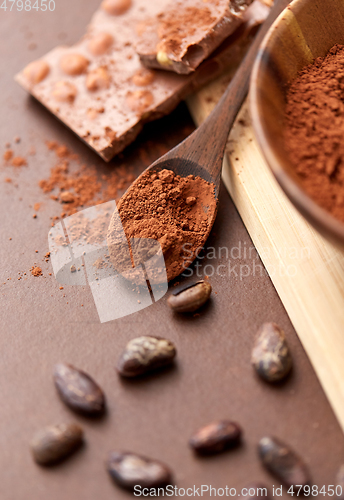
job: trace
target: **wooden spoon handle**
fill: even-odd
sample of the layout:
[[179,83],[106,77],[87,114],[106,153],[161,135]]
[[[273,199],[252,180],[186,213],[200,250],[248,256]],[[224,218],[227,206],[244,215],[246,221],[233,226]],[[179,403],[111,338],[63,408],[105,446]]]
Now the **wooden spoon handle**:
[[285,9],[290,2],[289,0],[276,0],[266,20],[262,25],[244,59],[221,99],[206,121],[194,132],[166,156],[184,158],[196,163],[203,167],[210,173],[216,184],[219,182],[224,151],[230,130],[248,92],[250,75],[254,63],[262,41],[271,26],[280,13]]

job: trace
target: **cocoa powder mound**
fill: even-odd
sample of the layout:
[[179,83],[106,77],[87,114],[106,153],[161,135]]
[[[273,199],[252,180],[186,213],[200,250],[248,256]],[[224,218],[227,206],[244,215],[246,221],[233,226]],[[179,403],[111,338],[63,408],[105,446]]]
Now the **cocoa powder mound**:
[[[216,213],[217,204],[215,196],[215,186],[199,177],[189,176],[185,178],[175,174],[170,170],[164,170],[157,172],[148,172],[141,177],[120,200],[118,204],[118,209],[124,231],[128,239],[135,238],[149,238],[159,241],[164,255],[168,282],[190,265],[194,259],[197,248],[203,246],[205,235],[209,234],[212,222]],[[118,256],[111,253],[119,248],[112,242],[117,240],[116,235],[116,222],[113,218],[110,224],[108,235],[108,245],[112,262],[118,260]]]
[[317,58],[313,64],[306,67],[301,71],[288,89],[284,133],[284,143],[292,163],[303,187],[310,197],[335,217],[344,222],[344,75],[344,45],[335,45],[324,58]]

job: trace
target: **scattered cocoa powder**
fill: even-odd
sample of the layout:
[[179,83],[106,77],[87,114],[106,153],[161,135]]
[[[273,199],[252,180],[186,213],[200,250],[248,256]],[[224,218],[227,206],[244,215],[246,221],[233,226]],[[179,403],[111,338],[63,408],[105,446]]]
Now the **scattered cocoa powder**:
[[62,146],[57,147],[55,151],[56,155],[60,158],[64,158],[68,157],[70,153],[69,152],[68,148],[64,145],[60,145]]
[[306,191],[318,204],[344,223],[344,71],[344,45],[335,45],[324,58],[317,58],[313,64],[305,67],[291,84],[287,94],[286,121],[284,132],[284,138],[285,146],[302,185]]
[[[44,193],[50,193],[50,197],[63,205],[63,211],[60,215],[61,218],[75,213],[86,207],[103,203],[112,200],[116,200],[125,189],[131,184],[135,177],[130,169],[123,167],[119,167],[113,172],[100,178],[95,167],[88,167],[81,165],[79,157],[75,154],[69,151],[67,147],[55,141],[49,141],[46,143],[49,150],[54,151],[58,159],[58,163],[51,169],[49,179],[40,179],[39,184]],[[72,167],[71,162],[74,162],[78,164],[77,168]],[[60,218],[56,216],[55,221]]]
[[40,267],[36,266],[37,267],[32,267],[30,271],[33,276],[38,277],[43,275],[42,269]]
[[[68,227],[68,233],[74,244],[78,245],[79,244],[83,246],[84,244],[98,245],[102,244],[106,239],[107,232],[110,221],[111,220],[112,212],[106,205],[101,205],[96,207],[96,215],[94,219],[84,215],[82,211],[77,213],[69,222]],[[60,245],[65,246],[65,240],[60,240],[55,236],[55,242],[58,247]]]
[[[6,150],[3,155],[3,160],[7,163],[11,162],[9,163],[14,167],[18,167],[27,166],[27,159],[22,156],[14,156],[14,151],[11,149],[6,149]],[[7,143],[6,146],[7,148]]]
[[78,161],[80,160],[78,155],[74,153],[71,152],[66,145],[58,143],[58,142],[53,140],[51,141],[46,141],[46,145],[47,147],[50,151],[54,151],[57,157],[60,158],[64,158],[70,160],[74,160]]
[[[214,185],[199,177],[189,176],[184,178],[167,169],[157,172],[148,172],[138,179],[117,204],[123,228],[128,239],[135,238],[148,238],[158,240],[161,245],[165,260],[168,282],[179,274],[194,261],[196,248],[203,246],[205,236],[209,233],[214,216],[215,217],[217,205],[214,190]],[[108,237],[108,245],[112,262],[117,262],[118,240],[116,230],[116,218],[112,218],[109,228]],[[193,203],[188,202],[191,198]]]
[[[96,172],[84,167],[72,172],[70,171],[68,162],[64,161],[63,163],[57,165],[51,169],[51,173],[49,179],[43,179],[39,181],[40,188],[46,193],[50,193],[56,188],[63,192],[63,191],[74,192],[74,200],[66,206],[64,206],[64,211],[69,215],[70,215],[76,212],[81,208],[90,204],[93,204],[101,190],[101,185],[97,178]],[[59,199],[63,204],[63,197]],[[58,199],[57,195],[53,199],[59,200]]]

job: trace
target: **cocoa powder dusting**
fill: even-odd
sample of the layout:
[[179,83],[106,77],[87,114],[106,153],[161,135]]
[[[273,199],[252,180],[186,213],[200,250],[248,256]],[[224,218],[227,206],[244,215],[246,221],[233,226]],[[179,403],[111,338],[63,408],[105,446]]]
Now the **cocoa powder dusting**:
[[[203,246],[204,238],[209,232],[216,213],[217,202],[215,198],[214,185],[199,177],[189,176],[184,178],[167,169],[157,172],[148,172],[142,176],[120,200],[118,204],[118,210],[127,239],[136,238],[151,238],[159,241],[164,255],[168,281],[174,278],[190,265],[194,258],[196,249]],[[117,256],[111,254],[111,248],[117,249],[116,245],[112,246],[112,240],[116,239],[115,226],[110,224],[108,236],[108,243],[111,259],[116,260]]]
[[[51,198],[61,203],[63,210],[59,217],[71,215],[86,207],[103,203],[112,200],[116,200],[125,189],[131,184],[135,177],[130,169],[122,167],[118,167],[115,172],[99,177],[96,167],[88,167],[81,165],[79,157],[75,154],[69,151],[65,145],[61,145],[55,141],[49,141],[46,143],[49,150],[54,151],[58,160],[56,165],[51,169],[49,178],[40,180],[39,185],[44,193],[50,193]],[[72,161],[80,164],[76,168],[71,165]],[[56,216],[54,220],[60,218]]]
[[189,6],[184,7],[182,3],[178,3],[174,9],[158,15],[159,24],[158,31],[158,35],[161,40],[157,47],[157,50],[163,50],[168,53],[175,54],[179,52],[183,41],[189,36],[194,34],[196,27],[204,30],[209,29],[216,22],[216,18],[211,16],[209,8],[205,6],[201,8],[197,7]]
[[344,45],[335,45],[324,58],[317,58],[313,64],[306,67],[299,73],[295,81],[291,84],[287,94],[286,121],[284,132],[284,138],[285,146],[303,187],[309,195],[322,207],[328,211],[335,217],[344,222],[344,71]]
[[[81,165],[79,156],[69,150],[66,145],[61,144],[56,141],[46,141],[46,147],[56,154],[56,164],[51,169],[49,178],[39,180],[39,185],[43,192],[62,205],[62,214],[53,217],[52,227],[58,219],[69,215],[76,214],[69,224],[69,234],[76,244],[101,244],[106,236],[113,209],[101,204],[118,199],[123,191],[132,183],[135,177],[131,168],[123,165],[118,167],[111,173],[100,175],[96,167]],[[7,149],[3,155],[3,160],[15,167],[27,165],[26,158],[15,156],[12,149]],[[83,215],[82,209],[96,205],[97,216],[93,221]],[[43,271],[35,262],[29,271],[33,277],[43,277]],[[66,246],[67,244],[64,238],[57,238],[55,242],[57,246]],[[105,261],[100,263],[100,269],[109,264],[110,256],[104,256]],[[42,206],[42,201],[32,204],[35,212],[39,211]],[[50,252],[46,252],[43,260],[49,263]],[[12,183],[12,179],[8,177],[3,182]],[[37,219],[37,214],[33,213],[32,217]],[[17,280],[21,280],[24,276],[19,276]]]

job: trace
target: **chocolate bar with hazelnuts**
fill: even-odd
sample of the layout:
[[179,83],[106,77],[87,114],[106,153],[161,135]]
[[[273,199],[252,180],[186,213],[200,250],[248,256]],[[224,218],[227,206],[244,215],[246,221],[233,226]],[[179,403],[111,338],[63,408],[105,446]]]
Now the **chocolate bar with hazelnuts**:
[[16,81],[74,132],[106,161],[109,161],[135,139],[146,123],[170,113],[184,97],[220,74],[227,68],[237,65],[250,44],[255,27],[263,21],[269,10],[265,3],[268,0],[255,0],[245,13],[240,26],[221,46],[190,75],[178,75],[168,71],[147,69],[142,64],[136,50],[136,45],[140,37],[140,27],[144,20],[157,14],[171,0],[161,0],[157,2],[142,0],[104,0],[94,15],[85,35],[73,47],[60,46],[45,55],[39,60],[32,62],[16,75]]

